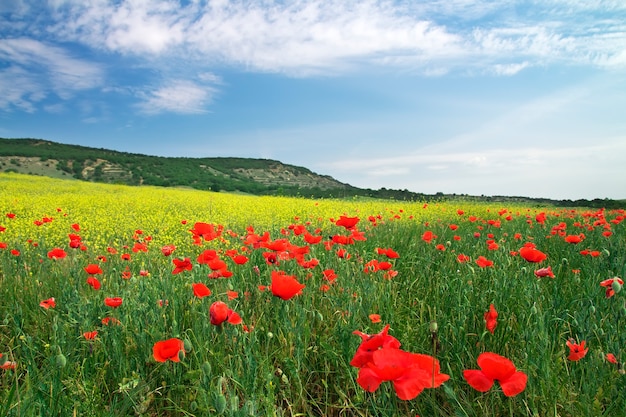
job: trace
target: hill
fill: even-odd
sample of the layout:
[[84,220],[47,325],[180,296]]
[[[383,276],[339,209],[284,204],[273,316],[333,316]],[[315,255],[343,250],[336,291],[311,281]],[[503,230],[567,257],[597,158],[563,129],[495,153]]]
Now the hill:
[[378,190],[358,188],[336,180],[330,176],[317,174],[306,168],[285,164],[277,160],[230,157],[200,158],[151,156],[83,146],[63,144],[41,139],[14,139],[0,138],[0,172],[13,172],[62,178],[72,178],[85,181],[173,187],[187,187],[203,190],[238,192],[260,195],[283,195],[325,198],[365,197],[386,199],[427,201],[451,199],[458,200],[516,202],[567,206],[617,208],[624,207],[626,202],[607,199],[581,200],[555,200],[508,196],[472,196],[461,194],[448,195],[441,193],[432,195],[408,191],[382,188]]
[[121,152],[105,149],[63,144],[41,139],[10,139],[0,138],[0,172],[15,172],[61,178],[71,178],[88,181],[137,185],[188,187],[203,190],[239,192],[261,195],[299,195],[307,197],[335,197],[364,196],[380,198],[419,199],[425,196],[407,191],[361,189],[338,181],[329,176],[315,173],[306,168],[285,164],[277,160],[227,157],[207,158],[163,157]]

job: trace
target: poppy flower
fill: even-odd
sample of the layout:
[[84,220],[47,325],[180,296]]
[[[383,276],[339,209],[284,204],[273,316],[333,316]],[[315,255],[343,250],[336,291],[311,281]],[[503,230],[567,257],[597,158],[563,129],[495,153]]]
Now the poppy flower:
[[565,242],[573,244],[577,244],[581,242],[583,240],[584,236],[584,235],[580,234],[582,235],[568,235],[564,237]]
[[232,257],[233,262],[238,265],[243,265],[247,263],[249,260],[249,258],[247,256],[239,254]]
[[1,359],[3,355],[0,352],[0,369],[7,370],[11,370],[16,368],[17,367],[17,363],[14,361],[10,361],[8,360],[4,361]]
[[193,283],[192,286],[194,295],[199,298],[202,298],[211,295],[211,291],[210,290],[205,284],[201,283]]
[[41,301],[39,305],[41,307],[45,309],[53,308],[57,306],[56,305],[55,299],[56,298],[52,297],[51,298],[44,300]]
[[181,351],[184,357],[184,343],[182,340],[175,338],[170,339],[161,341],[155,343],[153,347],[153,356],[156,361],[161,362],[165,362],[168,360],[175,362],[180,362]]
[[555,278],[555,276],[551,268],[551,266],[547,266],[549,267],[539,269],[535,271],[534,270],[534,275],[538,278],[546,277]]
[[101,321],[103,325],[107,326],[110,325],[121,325],[121,323],[117,318],[111,317],[104,317]]
[[238,313],[235,312],[227,306],[227,304],[221,301],[215,301],[210,307],[209,311],[211,324],[216,325],[220,325],[225,322],[232,324],[240,324],[242,320]]
[[567,358],[572,361],[577,361],[583,358],[587,353],[589,348],[585,349],[585,343],[584,339],[580,344],[575,343],[574,339],[569,339],[566,343],[567,347],[571,350]]
[[547,258],[546,254],[536,249],[534,244],[529,242],[522,247],[519,251],[520,256],[529,262],[533,263],[537,263],[541,262]]
[[480,267],[482,268],[491,267],[494,265],[493,261],[489,260],[483,256],[479,256],[478,259],[476,259],[475,263]]
[[335,223],[337,226],[341,226],[348,230],[350,230],[354,228],[358,223],[360,221],[359,217],[349,217],[342,215],[340,217]]
[[427,231],[422,234],[421,239],[427,243],[431,243],[433,239],[435,239],[438,237],[431,231]]
[[457,261],[460,263],[465,263],[471,260],[472,259],[468,256],[464,254],[459,254],[457,257]]
[[104,303],[105,305],[110,307],[115,308],[119,307],[122,303],[123,301],[121,297],[108,297],[104,299]]
[[83,332],[83,337],[88,340],[94,340],[98,333],[98,331],[94,330],[94,331]]
[[169,256],[175,251],[176,247],[176,246],[170,244],[162,246],[161,251],[164,256]]
[[230,290],[228,290],[227,293],[228,300],[232,300],[238,298],[239,296],[238,292]]
[[606,360],[611,363],[614,364],[618,364],[618,360],[616,359],[615,355],[611,353],[607,353],[605,356]]
[[91,276],[89,277],[88,277],[86,281],[88,285],[90,285],[94,290],[98,290],[101,288],[101,284],[99,280],[95,277]]
[[59,248],[55,248],[53,249],[47,253],[48,258],[51,259],[61,259],[66,258],[67,254],[63,249]]
[[174,262],[175,268],[172,272],[172,274],[178,274],[186,270],[192,270],[193,266],[190,260],[188,257],[181,260],[182,259],[172,259],[173,264]]
[[524,391],[527,381],[527,375],[521,371],[517,371],[512,361],[500,355],[490,352],[484,352],[478,356],[477,362],[481,370],[463,370],[463,376],[468,384],[478,391],[483,392],[489,391],[493,385],[495,381],[498,381],[505,396],[510,397],[515,396]]
[[492,334],[494,334],[494,331],[497,325],[497,320],[498,314],[493,304],[490,304],[490,306],[489,311],[484,313],[484,317],[486,325],[487,330]]
[[400,257],[400,256],[397,252],[390,248],[382,249],[384,248],[377,248],[376,250],[379,255],[384,255],[391,259],[395,259]]
[[606,288],[605,295],[607,299],[611,297],[621,290],[622,286],[624,283],[622,279],[618,277],[613,277],[615,278],[610,278],[602,281],[599,285]]
[[297,295],[299,295],[306,286],[297,281],[295,277],[288,275],[283,271],[272,271],[272,279],[271,290],[274,296],[279,297],[284,300],[288,300]]
[[381,318],[379,314],[370,314],[368,317],[372,323],[379,323],[381,322]]
[[357,330],[353,331],[353,334],[358,335],[362,340],[353,357],[350,363],[351,366],[358,367],[362,367],[372,360],[372,356],[373,352],[383,347],[398,348],[401,346],[400,342],[394,337],[388,334],[390,326],[388,323],[379,333],[373,335],[369,335]]
[[103,272],[99,265],[95,264],[89,264],[88,266],[83,269],[90,275],[93,275],[102,274]]
[[436,359],[427,355],[411,353],[395,348],[386,347],[373,352],[371,361],[359,369],[357,383],[368,392],[375,392],[383,381],[391,381],[397,396],[402,400],[410,400],[416,397],[426,388],[436,388],[449,379],[449,375],[440,373],[440,366]]

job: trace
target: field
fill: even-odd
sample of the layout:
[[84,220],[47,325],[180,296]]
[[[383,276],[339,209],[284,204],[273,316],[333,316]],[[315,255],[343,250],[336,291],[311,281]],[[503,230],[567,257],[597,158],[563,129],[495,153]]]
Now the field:
[[97,184],[14,174],[0,175],[0,416],[475,416],[622,416],[626,407],[626,291],[621,291],[626,268],[625,210],[557,209],[553,207],[498,206],[463,202],[432,203],[259,197],[178,189]]

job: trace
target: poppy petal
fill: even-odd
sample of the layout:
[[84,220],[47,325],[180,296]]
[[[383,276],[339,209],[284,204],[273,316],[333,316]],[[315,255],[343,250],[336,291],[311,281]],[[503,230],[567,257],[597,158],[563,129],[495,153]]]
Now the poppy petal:
[[514,373],[511,377],[504,381],[499,381],[503,392],[505,396],[510,397],[517,395],[525,389],[527,381],[527,375],[523,372],[519,371]]
[[493,385],[494,381],[486,376],[482,371],[478,370],[463,370],[463,376],[471,387],[480,392],[487,392]]
[[507,379],[516,372],[516,368],[512,361],[500,355],[490,352],[485,352],[480,354],[477,360],[478,364],[485,376],[489,378],[489,379],[502,381]]

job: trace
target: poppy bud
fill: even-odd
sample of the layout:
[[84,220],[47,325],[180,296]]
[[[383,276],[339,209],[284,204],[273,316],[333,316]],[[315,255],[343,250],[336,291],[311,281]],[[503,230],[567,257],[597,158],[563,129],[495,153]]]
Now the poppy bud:
[[192,401],[190,404],[190,409],[193,413],[194,412],[197,410],[198,406],[196,401]]
[[193,346],[190,340],[186,338],[184,340],[184,348],[185,352],[191,352],[193,348]]
[[220,393],[215,396],[214,401],[214,406],[216,410],[217,414],[221,414],[225,412],[226,406],[226,399],[224,395]]
[[521,272],[524,273],[528,272],[527,271],[527,269],[525,266],[521,268]]
[[202,368],[203,371],[206,376],[210,376],[212,371],[210,363],[207,361],[203,363]]
[[595,314],[596,310],[595,306],[591,305],[590,309],[590,313],[593,314]]
[[620,292],[622,288],[622,284],[616,279],[614,279],[611,286],[613,291],[616,293],[618,293]]
[[60,353],[55,356],[55,362],[57,367],[61,368],[65,366],[67,362],[67,360],[65,356],[61,353]]
[[431,333],[436,333],[438,329],[438,325],[436,321],[431,321],[429,327]]
[[605,248],[602,252],[606,254],[607,257],[610,256],[610,252],[609,250]]
[[538,312],[536,305],[536,304],[535,302],[531,308],[531,314],[536,315]]
[[180,362],[181,361],[185,358],[185,350],[179,350],[178,354],[178,358]]

